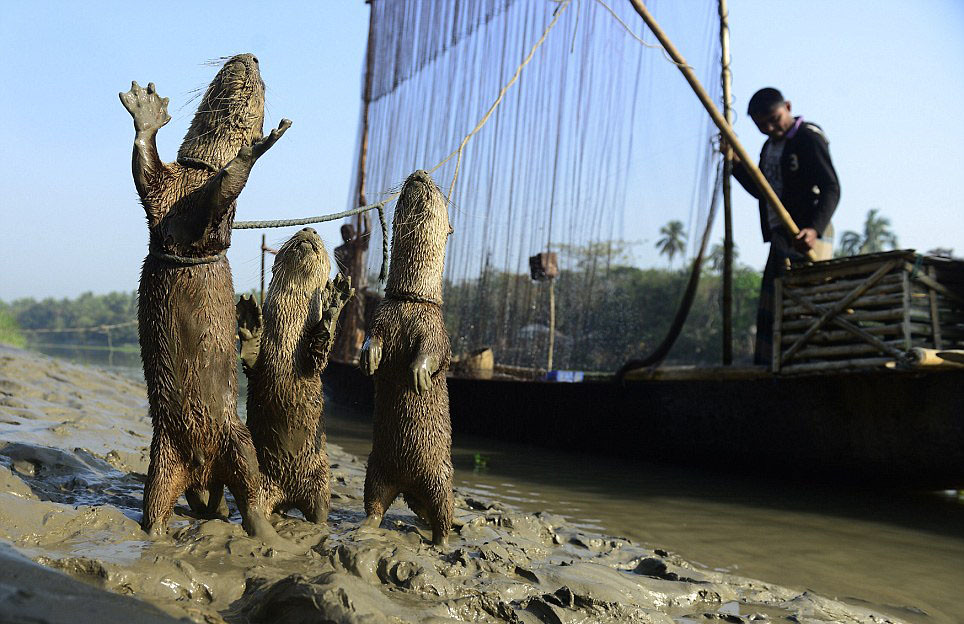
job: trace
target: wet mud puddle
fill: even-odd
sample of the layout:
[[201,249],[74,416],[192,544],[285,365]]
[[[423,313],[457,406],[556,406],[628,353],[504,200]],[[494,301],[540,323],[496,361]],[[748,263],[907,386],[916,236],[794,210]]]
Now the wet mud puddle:
[[[846,524],[837,511],[801,511],[780,498],[769,507],[738,498],[752,496],[732,482],[702,476],[711,485],[701,490],[671,471],[652,471],[495,444],[456,440],[457,485],[455,526],[448,549],[434,548],[429,533],[402,504],[393,506],[380,529],[360,529],[366,447],[370,429],[358,416],[331,406],[328,427],[334,480],[330,526],[321,529],[296,517],[273,517],[278,532],[305,553],[278,552],[246,536],[235,513],[232,522],[194,519],[181,500],[166,538],[150,541],[139,529],[141,495],[150,436],[143,383],[131,375],[87,367],[0,347],[0,621],[78,622],[78,609],[97,622],[458,622],[849,622],[956,621],[924,599],[903,602],[898,594],[882,599],[858,586],[860,571],[845,557],[814,566],[812,553],[801,551],[811,535],[803,535],[788,557],[772,551],[802,518],[812,516],[813,536]],[[937,583],[952,575],[911,529],[884,518],[878,540],[889,530],[911,550]],[[959,560],[960,536],[936,531],[931,532],[947,557]],[[867,530],[866,519],[852,527],[852,542]],[[829,551],[826,538],[809,545],[812,552]],[[849,577],[857,587],[853,592],[836,589]],[[793,574],[811,575],[813,582],[794,583]],[[835,565],[851,569],[828,572]]]

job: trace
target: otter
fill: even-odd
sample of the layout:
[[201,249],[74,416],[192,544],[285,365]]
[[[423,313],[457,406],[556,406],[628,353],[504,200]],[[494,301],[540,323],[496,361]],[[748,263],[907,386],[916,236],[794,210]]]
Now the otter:
[[313,228],[303,228],[282,246],[276,256],[263,314],[254,298],[242,297],[237,305],[243,369],[248,378],[247,423],[253,439],[263,477],[262,487],[268,509],[277,512],[298,508],[308,521],[326,523],[330,504],[330,476],[323,419],[323,397],[321,377],[333,345],[334,328],[341,310],[354,293],[349,280],[339,273],[333,282],[329,281],[330,261],[321,239]]
[[378,526],[399,492],[413,511],[432,527],[433,544],[446,545],[453,518],[451,431],[446,375],[452,353],[442,313],[442,278],[447,237],[453,232],[448,219],[446,200],[428,173],[420,170],[406,178],[394,213],[390,265],[384,298],[378,305],[359,358],[363,373],[374,376],[374,404],[373,443],[366,474],[364,497],[366,516],[362,526]]
[[[130,91],[118,95],[134,121],[135,133],[132,166],[134,183],[147,217],[149,232],[149,253],[143,263],[138,294],[138,329],[153,430],[148,473],[144,492],[142,528],[153,536],[163,534],[177,498],[186,488],[193,508],[203,504],[200,493],[216,482],[227,484],[236,499],[246,532],[276,546],[286,545],[270,524],[262,496],[257,456],[249,432],[236,413],[237,390],[234,295],[230,267],[224,253],[230,244],[237,199],[256,161],[278,141],[292,123],[285,118],[267,137],[263,136],[264,88],[256,56],[242,53],[227,60],[207,89],[173,163],[162,163],[156,148],[156,134],[171,118],[167,112],[168,98],[160,98],[151,82],[146,89],[133,82]],[[222,487],[212,487],[208,508],[219,508]]]

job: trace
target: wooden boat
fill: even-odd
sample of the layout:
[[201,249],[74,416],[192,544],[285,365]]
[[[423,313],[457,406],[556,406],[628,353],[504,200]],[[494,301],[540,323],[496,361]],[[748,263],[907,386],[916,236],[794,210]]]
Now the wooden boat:
[[[555,383],[494,375],[490,380],[450,375],[448,380],[453,428],[456,434],[469,434],[563,450],[621,456],[645,461],[666,460],[724,470],[743,470],[809,480],[937,489],[964,487],[964,368],[917,370],[882,369],[776,376],[764,368],[720,368],[671,368],[629,373],[621,384],[610,378],[590,379],[580,383]],[[348,402],[363,410],[372,403],[372,382],[353,365],[331,361],[325,376],[326,387],[336,401]]]
[[[954,349],[961,355],[964,262],[917,256],[912,249],[826,261],[791,270],[781,282],[773,367],[669,367],[629,371],[619,383],[613,375],[589,374],[580,384],[544,381],[544,371],[497,366],[486,376],[451,373],[448,378],[454,432],[534,444],[564,450],[615,455],[643,460],[667,460],[722,469],[744,469],[812,480],[932,488],[964,487],[964,367],[949,357],[912,358],[914,353]],[[355,366],[332,361],[326,374],[326,385],[337,399],[370,407],[373,387]],[[938,366],[919,366],[924,359]]]
[[[937,319],[939,293],[925,282],[935,276],[929,269],[916,272],[913,252],[898,252],[898,256],[857,261],[859,271],[832,260],[824,277],[818,264],[786,282],[786,315],[779,320],[773,367],[663,368],[628,371],[618,382],[615,375],[588,375],[579,383],[546,382],[536,371],[498,367],[485,377],[450,372],[448,382],[454,432],[534,444],[555,449],[703,465],[720,470],[747,469],[760,473],[837,482],[937,488],[964,487],[964,368],[916,368],[884,367],[919,348],[940,348],[939,336],[958,333],[958,310],[951,310],[944,329]],[[750,168],[754,159],[745,152],[730,127],[729,63],[725,0],[719,3],[724,110],[722,115],[641,3],[632,3],[694,89],[721,132]],[[325,374],[326,387],[334,401],[353,404],[364,412],[372,404],[372,383],[354,365],[332,360]],[[372,40],[370,34],[357,179],[360,204],[364,204],[368,150],[368,106],[372,100]],[[727,252],[724,267],[724,303],[728,295],[732,261],[727,168],[722,169]],[[856,308],[872,322],[880,304],[900,307],[883,326],[855,325],[845,317]],[[758,183],[781,213],[786,212],[758,170]],[[849,283],[825,284],[820,280],[844,276]],[[909,278],[924,282],[924,291],[914,291]],[[787,213],[784,220],[790,232],[798,231]],[[729,361],[728,348],[731,338],[724,339],[724,361]],[[910,310],[920,302],[928,311]]]

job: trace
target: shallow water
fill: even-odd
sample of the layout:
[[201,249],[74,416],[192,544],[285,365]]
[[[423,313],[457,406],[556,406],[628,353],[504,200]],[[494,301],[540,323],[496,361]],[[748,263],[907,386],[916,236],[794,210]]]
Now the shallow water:
[[[627,537],[642,545],[668,550],[707,568],[757,578],[884,611],[912,622],[964,622],[964,506],[955,494],[835,490],[706,471],[683,466],[653,465],[549,451],[526,446],[456,435],[452,445],[457,488],[510,503],[525,511],[545,510],[568,518],[575,526],[601,533]],[[328,406],[326,428],[329,440],[364,458],[370,450],[370,416],[334,402]]]
[[[452,445],[457,487],[464,493],[500,500],[523,511],[546,511],[568,518],[575,526],[590,531],[629,538],[644,546],[670,551],[707,568],[759,579],[884,611],[910,622],[964,622],[964,505],[955,494],[836,490],[770,481],[764,478],[735,476],[727,471],[722,459],[719,473],[680,465],[654,465],[537,449],[532,447],[456,435]],[[328,440],[365,459],[370,449],[370,415],[330,401],[326,413]],[[115,372],[139,378],[139,369],[115,367]],[[97,355],[83,353],[85,363],[97,363]]]

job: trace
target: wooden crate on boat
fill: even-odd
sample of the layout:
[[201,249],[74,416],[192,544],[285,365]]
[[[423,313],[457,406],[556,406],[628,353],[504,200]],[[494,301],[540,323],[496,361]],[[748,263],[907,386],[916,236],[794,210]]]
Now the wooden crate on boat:
[[784,373],[840,370],[880,366],[903,358],[912,348],[945,349],[964,349],[964,262],[940,257],[918,255],[912,250],[896,251],[834,259],[789,269],[783,277],[775,281],[775,308],[772,371]]

